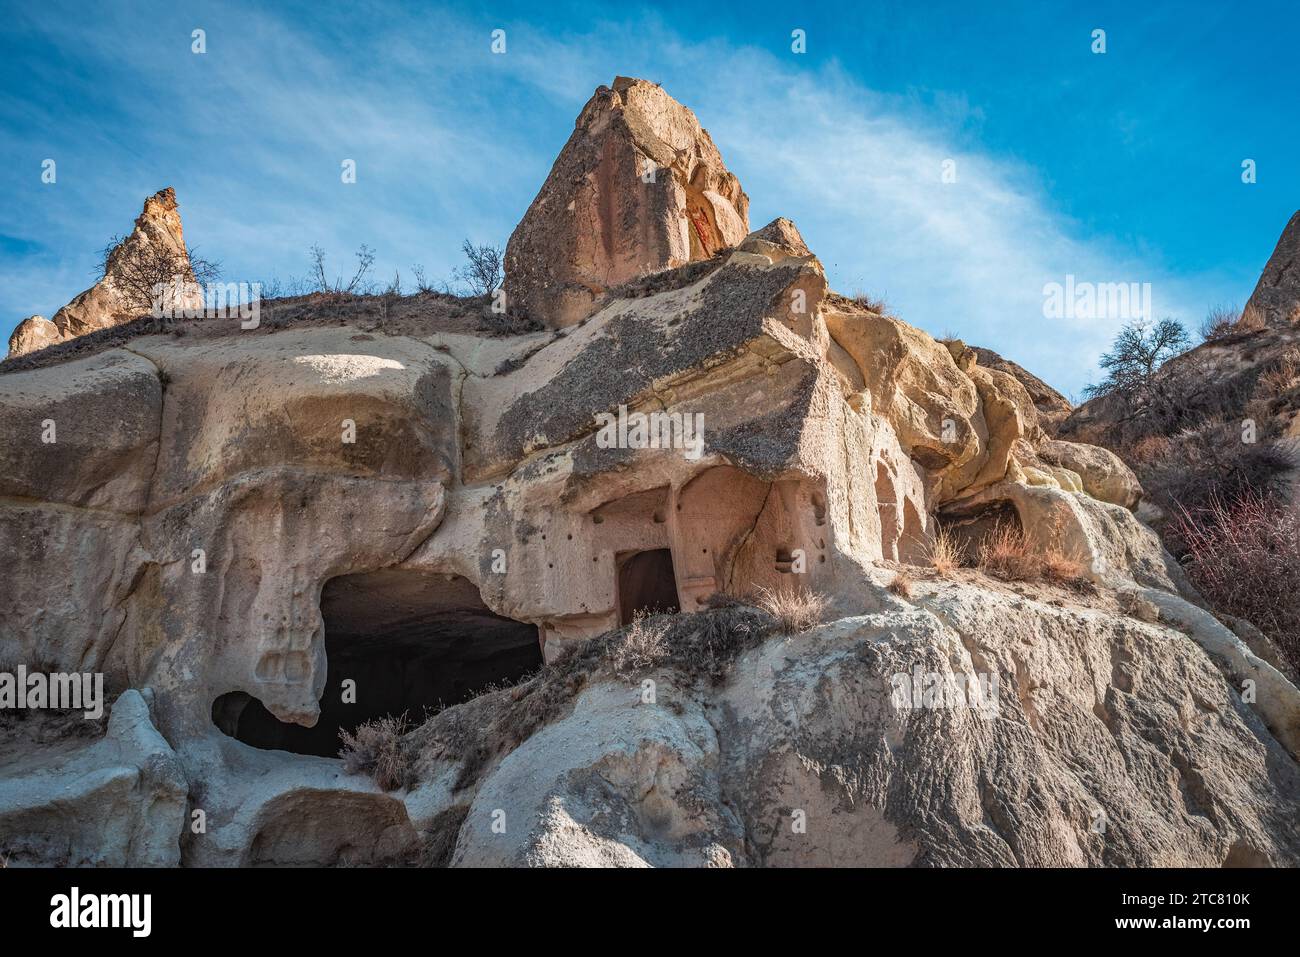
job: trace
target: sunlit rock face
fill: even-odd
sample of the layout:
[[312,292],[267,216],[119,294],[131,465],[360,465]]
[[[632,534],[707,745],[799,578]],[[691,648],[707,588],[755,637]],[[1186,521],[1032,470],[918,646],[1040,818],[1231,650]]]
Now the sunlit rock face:
[[714,143],[693,114],[654,83],[619,76],[610,87],[600,87],[578,117],[573,134],[558,157],[547,180],[510,239],[506,254],[506,291],[514,308],[552,327],[568,326],[584,318],[608,289],[635,278],[707,258],[723,248],[737,245],[748,232],[748,200],[735,176],[727,170]]
[[[60,764],[156,767],[157,777],[111,792],[114,807],[150,799],[158,806],[88,851],[86,832],[62,823],[47,789],[0,792],[0,848],[28,824],[50,839],[23,852],[38,861],[75,848],[78,860],[200,864],[1041,865],[1296,864],[1300,693],[1203,608],[1134,509],[1142,491],[1123,462],[1096,448],[1049,438],[1037,417],[1048,395],[1028,378],[829,290],[821,264],[788,219],[747,234],[745,196],[691,113],[650,82],[621,79],[597,92],[510,245],[508,297],[555,329],[508,338],[340,321],[243,331],[235,323],[200,336],[140,336],[121,346],[0,376],[0,550],[10,571],[0,592],[0,661],[103,672],[117,701],[107,739],[133,742],[125,753],[102,745],[41,748],[0,730],[0,769],[57,775]],[[726,619],[727,600],[762,592],[824,595],[826,623],[794,635],[754,630],[722,670],[701,679],[660,658],[640,672],[563,671],[598,639],[656,611],[719,627],[718,642],[769,618],[750,606]],[[972,545],[1004,522],[1022,534],[1028,554],[1075,564],[1077,587],[1013,585],[966,566],[943,578],[929,568],[939,529]],[[331,743],[369,718],[405,712],[415,720],[450,705],[399,740],[412,771],[384,781],[346,772]],[[984,689],[979,698],[927,700],[917,674]],[[517,720],[553,674],[568,675],[551,704]],[[180,805],[206,811],[207,832],[182,834]],[[494,814],[513,822],[500,840]]]

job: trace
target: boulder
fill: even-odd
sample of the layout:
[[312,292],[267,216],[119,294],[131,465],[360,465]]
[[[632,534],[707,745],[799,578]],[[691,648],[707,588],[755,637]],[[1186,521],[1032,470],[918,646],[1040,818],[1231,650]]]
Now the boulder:
[[[172,867],[180,863],[180,840],[186,821],[188,781],[176,754],[152,724],[148,702],[152,695],[128,689],[113,703],[105,736],[90,741],[73,733],[43,748],[0,746],[0,855],[8,865],[103,867]],[[33,715],[26,722],[43,720]]]
[[1037,445],[1037,454],[1044,461],[1051,465],[1067,469],[1077,474],[1082,480],[1083,489],[1094,498],[1133,509],[1137,506],[1143,494],[1141,486],[1133,472],[1117,455],[1105,448],[1084,443],[1055,440],[1047,440]]
[[15,329],[8,342],[8,355],[18,356],[33,352],[61,341],[62,337],[57,326],[42,316],[34,315],[23,320]]

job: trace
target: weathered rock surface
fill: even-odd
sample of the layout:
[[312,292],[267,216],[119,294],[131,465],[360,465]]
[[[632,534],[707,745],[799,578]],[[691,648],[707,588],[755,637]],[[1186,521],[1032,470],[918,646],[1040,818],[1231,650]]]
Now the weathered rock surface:
[[[926,583],[911,606],[845,619],[791,639],[771,640],[740,658],[723,687],[709,691],[656,672],[656,700],[643,702],[641,682],[602,681],[581,694],[568,715],[523,743],[487,776],[461,826],[453,864],[574,866],[1217,866],[1242,863],[1294,866],[1300,861],[1300,831],[1289,801],[1299,783],[1297,766],[1198,646],[1173,628],[1079,607],[1058,607],[964,583]],[[949,697],[911,698],[914,689],[949,688]]]
[[1297,211],[1286,225],[1246,307],[1255,311],[1266,324],[1276,326],[1293,326],[1300,322],[1300,211]]
[[505,288],[513,307],[552,327],[565,327],[585,318],[606,289],[640,276],[709,257],[722,248],[738,244],[748,232],[748,200],[695,115],[654,83],[619,76],[610,87],[600,87],[578,117],[574,130],[537,197],[508,241]]
[[62,336],[57,326],[39,314],[25,319],[16,327],[9,340],[8,347],[9,355],[16,356],[30,353],[62,341]]
[[13,738],[0,747],[0,848],[8,866],[67,866],[134,867],[176,866],[180,861],[180,835],[185,824],[188,783],[178,757],[152,724],[146,695],[133,689],[125,691],[113,704],[105,737],[86,742],[71,741],[39,750]]
[[[74,361],[0,375],[0,549],[14,571],[0,583],[0,659],[104,672],[114,689],[150,689],[154,718],[209,826],[180,845],[185,864],[447,862],[463,865],[1104,864],[1296,863],[1296,688],[1204,612],[1152,532],[1131,512],[1141,489],[1118,458],[1045,435],[1035,380],[829,292],[822,267],[788,219],[745,235],[746,199],[694,117],[653,84],[622,79],[597,93],[511,244],[510,295],[558,330],[510,342],[465,334],[398,334],[328,325],[177,338],[152,335]],[[826,595],[835,624],[751,649],[708,689],[657,671],[654,703],[642,703],[644,686],[602,679],[582,687],[497,751],[436,758],[420,779],[379,786],[320,751],[295,754],[249,743],[252,719],[276,735],[341,721],[337,665],[368,643],[388,655],[358,682],[362,702],[379,689],[415,695],[436,670],[486,676],[448,691],[456,700],[497,680],[496,662],[521,650],[551,663],[654,606],[697,612],[723,596],[799,587]],[[1022,528],[1031,555],[1077,561],[1091,585],[1022,596],[970,569],[954,581],[922,581],[907,602],[882,587],[896,562],[926,567],[939,523],[973,536],[1000,522]],[[914,670],[998,678],[998,712],[896,705],[892,677]],[[113,832],[102,859],[129,860],[129,837]],[[510,691],[460,704],[478,716]],[[42,818],[52,841],[74,846],[53,817]],[[453,667],[428,664],[430,648],[455,657]],[[658,177],[642,181],[640,160],[657,163]]]
[[972,347],[976,355],[980,366],[1009,374],[1019,381],[1026,389],[1036,409],[1039,425],[1050,435],[1054,435],[1057,427],[1071,412],[1072,406],[1064,396],[1040,379],[1017,364],[986,348]]

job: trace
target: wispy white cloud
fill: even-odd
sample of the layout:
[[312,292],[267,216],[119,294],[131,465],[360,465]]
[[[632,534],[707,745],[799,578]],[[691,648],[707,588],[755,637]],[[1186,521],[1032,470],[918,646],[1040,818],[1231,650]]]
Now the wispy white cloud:
[[[508,53],[494,57],[483,23],[380,6],[366,14],[367,31],[349,32],[356,19],[325,20],[308,34],[279,16],[248,9],[209,26],[209,54],[193,56],[187,42],[160,58],[158,35],[129,28],[42,23],[88,61],[130,76],[115,103],[127,144],[94,125],[63,130],[58,147],[75,159],[65,180],[76,202],[52,203],[25,187],[0,219],[0,231],[22,236],[18,225],[60,249],[85,249],[54,261],[0,260],[5,305],[40,303],[47,315],[82,288],[92,252],[112,232],[122,232],[145,194],[170,183],[178,187],[188,238],[243,279],[304,273],[306,246],[322,243],[340,268],[361,241],[376,247],[381,277],[420,261],[435,275],[449,274],[461,238],[502,242],[527,206],[591,89],[621,73],[654,79],[695,110],[751,196],[754,227],[782,214],[797,222],[840,291],[885,294],[899,316],[936,334],[950,332],[1002,352],[1068,392],[1080,389],[1120,321],[1048,320],[1043,315],[1043,285],[1072,274],[1082,282],[1152,282],[1157,310],[1195,320],[1221,287],[1215,278],[1180,279],[1152,252],[1084,233],[1058,209],[1035,169],[981,147],[983,107],[956,90],[912,96],[885,95],[866,88],[833,62],[814,69],[802,58],[679,35],[651,13],[630,22],[589,21],[582,30],[559,34],[507,21]],[[50,117],[29,104],[8,115],[0,140],[14,148]],[[359,162],[357,186],[339,183],[339,163],[346,157]],[[941,181],[946,160],[955,161],[956,183]]]

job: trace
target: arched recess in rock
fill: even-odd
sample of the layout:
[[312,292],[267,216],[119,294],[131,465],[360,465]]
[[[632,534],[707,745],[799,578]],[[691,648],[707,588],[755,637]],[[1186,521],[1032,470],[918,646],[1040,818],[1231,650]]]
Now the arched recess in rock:
[[961,550],[966,563],[973,564],[977,561],[982,544],[1000,528],[1007,528],[1022,534],[1024,527],[1018,510],[1010,499],[995,499],[974,505],[945,507],[936,517],[936,521],[953,539]]
[[537,626],[496,615],[486,606],[473,583],[464,577],[419,570],[394,568],[336,577],[325,584],[321,599],[327,673],[318,722],[311,728],[279,721],[255,698],[241,690],[222,695],[213,704],[213,721],[225,733],[257,748],[336,757],[340,747],[339,734],[381,717],[404,715],[417,723],[428,709],[464,702],[492,684],[513,683],[542,665]]

